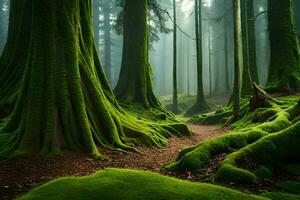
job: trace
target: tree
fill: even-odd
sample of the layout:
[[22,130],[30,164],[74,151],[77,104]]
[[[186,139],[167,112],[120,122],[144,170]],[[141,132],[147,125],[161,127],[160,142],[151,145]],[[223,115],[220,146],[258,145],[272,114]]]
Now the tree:
[[239,116],[240,109],[241,91],[242,82],[243,66],[243,52],[241,22],[241,0],[233,0],[234,20],[234,62],[235,66],[234,71],[234,85],[232,97],[233,106],[234,110],[233,117],[234,120],[238,120]]
[[273,92],[277,92],[284,91],[287,89],[300,89],[300,54],[297,36],[295,30],[295,25],[293,16],[292,5],[292,0],[273,0],[268,2],[269,12],[269,30],[270,44],[271,54],[269,72],[269,76],[267,86],[269,91]]
[[126,0],[123,13],[123,53],[121,70],[119,80],[115,89],[116,97],[121,101],[128,104],[134,103],[149,107],[161,108],[160,102],[159,102],[154,93],[152,83],[152,70],[148,60],[148,38],[147,15],[147,0],[138,1],[130,0]]
[[1,54],[3,49],[5,45],[7,32],[8,16],[8,11],[9,1],[5,0],[0,0],[0,54]]
[[99,42],[100,26],[100,17],[99,19],[100,11],[100,0],[92,0],[93,14],[93,22],[94,34],[96,46],[96,47],[99,52]]
[[174,113],[178,113],[178,99],[177,76],[177,29],[176,24],[177,24],[176,0],[173,0],[173,21],[174,19],[173,26],[173,111]]
[[111,17],[110,19],[111,11],[111,4],[110,0],[103,0],[104,21],[104,36],[105,50],[105,54],[104,59],[105,63],[104,64],[107,78],[110,83],[112,79],[111,53]]
[[[11,18],[7,46],[0,60],[0,68],[1,72],[0,79],[0,111],[8,105],[12,107],[11,114],[0,122],[0,156],[21,155],[54,154],[59,153],[62,148],[72,150],[81,149],[93,156],[97,157],[101,156],[98,151],[97,146],[128,150],[133,146],[141,143],[151,145],[160,146],[167,143],[165,137],[176,130],[168,125],[161,125],[128,115],[118,104],[105,77],[97,52],[93,34],[91,10],[91,0],[55,0],[47,1],[11,0]],[[129,9],[136,9],[134,13],[139,13],[140,8],[145,8],[145,4],[139,4],[132,0],[127,0],[132,4]],[[139,55],[145,51],[135,51]],[[126,45],[134,46],[135,43]],[[128,23],[130,29],[132,24]],[[135,36],[137,40],[142,39]],[[46,18],[48,23],[44,23]]]
[[251,76],[252,81],[258,84],[260,83],[258,72],[257,60],[256,43],[256,35],[254,9],[254,0],[247,0],[247,17],[248,41],[248,46],[249,64],[249,68]]
[[186,113],[191,114],[195,114],[200,112],[204,112],[210,109],[209,108],[209,107],[205,100],[203,84],[203,73],[202,46],[202,18],[201,13],[202,7],[202,2],[199,3],[198,0],[195,0],[195,28],[196,34],[195,32],[196,38],[196,44],[197,64],[197,97],[195,105]]
[[300,2],[296,0],[292,1],[294,2],[294,8],[295,18],[297,31],[298,37],[298,41],[300,38],[300,11],[299,13],[300,7]]
[[252,86],[252,81],[250,71],[250,63],[249,50],[248,23],[247,4],[247,0],[240,0],[241,4],[241,23],[242,37],[243,57],[243,67],[242,76],[243,74],[242,83],[242,96],[251,95],[252,95],[253,91]]

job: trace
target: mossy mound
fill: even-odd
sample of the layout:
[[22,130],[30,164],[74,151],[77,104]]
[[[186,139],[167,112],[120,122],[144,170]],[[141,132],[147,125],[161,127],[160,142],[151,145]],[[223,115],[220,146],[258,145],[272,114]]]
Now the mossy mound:
[[288,173],[292,175],[295,175],[300,176],[300,164],[291,164],[284,166],[283,170]]
[[[269,103],[267,107],[257,109],[253,111],[247,108],[249,111],[242,119],[231,125],[233,131],[228,134],[199,144],[182,150],[177,159],[177,160],[166,165],[166,168],[170,170],[184,170],[196,172],[205,167],[212,156],[220,154],[225,152],[229,153],[223,162],[221,162],[218,170],[214,176],[214,181],[225,183],[251,183],[259,179],[257,175],[257,167],[254,169],[249,169],[243,164],[245,160],[250,160],[257,166],[264,166],[269,169],[276,168],[281,168],[287,163],[291,163],[299,159],[300,151],[299,145],[300,141],[299,133],[300,129],[300,122],[299,118],[300,110],[300,102],[298,102],[299,97],[283,97]],[[235,152],[229,154],[230,150]]]
[[282,189],[287,192],[295,194],[300,195],[300,182],[298,181],[287,181],[283,182],[280,182],[278,185],[279,188]]
[[84,199],[87,200],[140,200],[193,200],[191,199],[200,200],[265,200],[269,198],[266,198],[250,195],[222,187],[208,184],[200,184],[162,176],[154,173],[122,169],[105,169],[91,176],[76,178],[64,178],[53,181],[33,190],[19,199],[20,200],[41,200],[67,200],[65,199],[80,200]]
[[295,195],[286,193],[272,192],[268,193],[267,193],[260,195],[263,197],[264,197],[274,200],[300,200],[300,196],[299,195]]

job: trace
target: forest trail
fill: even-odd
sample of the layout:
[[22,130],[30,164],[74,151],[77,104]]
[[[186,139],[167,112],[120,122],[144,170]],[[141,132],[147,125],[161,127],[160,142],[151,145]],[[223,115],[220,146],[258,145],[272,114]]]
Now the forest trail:
[[107,162],[92,159],[83,154],[79,153],[76,154],[65,152],[63,157],[59,157],[51,159],[39,158],[34,157],[29,159],[16,159],[0,160],[0,197],[4,200],[14,199],[18,195],[23,194],[33,188],[56,178],[67,176],[81,176],[88,175],[98,170],[106,168],[127,168],[152,171],[163,174],[167,173],[161,169],[162,165],[176,158],[180,149],[196,144],[202,141],[222,135],[226,133],[227,129],[221,129],[217,126],[207,126],[188,124],[190,130],[195,133],[192,137],[176,137],[170,138],[168,147],[158,149],[158,148],[139,147],[138,149],[139,153],[135,152],[122,153],[109,151],[104,149],[100,151],[111,160]]

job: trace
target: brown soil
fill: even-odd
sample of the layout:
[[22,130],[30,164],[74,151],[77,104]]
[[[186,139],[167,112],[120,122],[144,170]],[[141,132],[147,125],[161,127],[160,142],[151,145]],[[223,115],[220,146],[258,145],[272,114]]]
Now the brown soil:
[[135,152],[122,153],[105,150],[100,151],[112,161],[106,162],[92,159],[83,154],[66,152],[65,151],[64,156],[51,159],[38,158],[32,158],[28,159],[22,158],[17,158],[4,160],[0,160],[0,198],[3,200],[13,199],[18,196],[25,193],[31,189],[51,180],[61,177],[68,176],[82,176],[91,174],[98,170],[110,167],[121,168],[127,168],[143,170],[147,170],[164,174],[170,175],[161,169],[162,165],[176,158],[178,154],[178,151],[184,147],[194,145],[202,141],[222,135],[227,131],[224,129],[220,129],[216,126],[208,126],[194,125],[190,124],[189,127],[195,134],[194,136],[181,138],[175,137],[171,138],[169,146],[162,149],[142,147],[138,148],[139,153]]

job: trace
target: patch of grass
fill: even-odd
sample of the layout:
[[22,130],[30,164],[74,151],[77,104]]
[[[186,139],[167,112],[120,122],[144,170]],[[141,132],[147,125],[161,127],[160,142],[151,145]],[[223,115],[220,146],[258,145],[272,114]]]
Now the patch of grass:
[[71,177],[67,178],[63,178],[53,181],[33,190],[17,200],[64,200],[68,199],[75,200],[126,200],[198,200],[265,200],[269,198],[265,198],[246,194],[234,190],[208,184],[194,183],[164,176],[149,172],[138,171],[122,169],[107,169],[98,172],[91,176],[77,178]]

